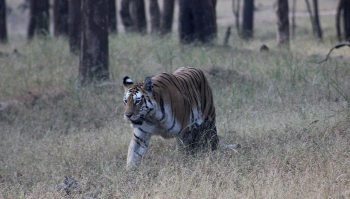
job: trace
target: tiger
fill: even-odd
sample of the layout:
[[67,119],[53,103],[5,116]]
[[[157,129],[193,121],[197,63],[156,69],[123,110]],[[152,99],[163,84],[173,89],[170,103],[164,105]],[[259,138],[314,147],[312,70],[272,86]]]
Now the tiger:
[[133,129],[133,135],[129,145],[127,159],[127,168],[135,168],[139,166],[142,159],[148,151],[151,137],[155,135],[165,138],[176,138],[180,146],[190,152],[203,147],[207,149],[216,150],[219,142],[215,121],[216,117],[212,91],[204,74],[202,70],[191,67],[180,67],[172,73],[161,73],[150,77],[146,77],[143,82],[135,83],[130,77],[126,76],[123,78],[124,94],[123,102],[124,106],[124,118],[130,122]]

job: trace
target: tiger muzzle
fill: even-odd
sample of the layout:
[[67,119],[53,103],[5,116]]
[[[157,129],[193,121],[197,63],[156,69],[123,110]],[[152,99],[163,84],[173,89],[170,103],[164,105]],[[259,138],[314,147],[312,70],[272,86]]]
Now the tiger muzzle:
[[135,118],[135,116],[131,113],[125,113],[125,116],[129,119],[132,124],[138,125],[142,125],[142,124],[144,120],[144,116],[140,115],[142,116]]

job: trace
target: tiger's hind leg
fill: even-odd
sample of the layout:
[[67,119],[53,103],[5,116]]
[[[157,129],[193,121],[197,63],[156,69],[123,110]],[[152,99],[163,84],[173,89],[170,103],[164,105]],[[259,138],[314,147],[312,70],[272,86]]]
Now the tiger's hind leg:
[[219,139],[217,133],[216,127],[214,122],[210,121],[206,121],[202,123],[202,124],[191,129],[190,133],[192,138],[191,142],[189,146],[189,149],[195,151],[199,150],[201,151],[211,149],[212,151],[217,149],[219,143]]
[[177,146],[180,151],[183,152],[188,155],[193,155],[195,152],[197,147],[196,146],[196,134],[194,130],[195,129],[190,129],[192,130],[184,131],[177,139]]
[[217,149],[219,144],[219,139],[217,133],[217,128],[216,130],[215,122],[209,121],[205,121],[205,123],[203,125],[205,139],[205,143],[207,143],[208,147],[210,147],[212,151]]
[[214,126],[210,131],[207,136],[207,140],[210,145],[212,151],[217,149],[219,144],[219,138],[218,138],[216,126]]
[[178,146],[180,150],[184,150],[187,154],[193,154],[198,151],[201,151],[211,149],[212,151],[217,149],[219,144],[219,140],[214,122],[208,121],[206,121],[201,124],[202,125],[194,126],[191,129],[182,133],[183,134],[178,137]]

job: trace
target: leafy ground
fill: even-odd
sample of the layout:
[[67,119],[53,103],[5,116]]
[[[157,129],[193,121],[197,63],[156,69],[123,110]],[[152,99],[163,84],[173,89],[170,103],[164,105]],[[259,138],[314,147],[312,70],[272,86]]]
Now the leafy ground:
[[[28,44],[19,36],[13,36],[12,43],[0,46],[0,152],[0,198],[66,198],[65,190],[57,191],[67,175],[77,181],[77,188],[71,190],[70,197],[77,198],[91,197],[96,198],[344,198],[350,197],[350,116],[349,107],[350,85],[349,49],[337,50],[328,62],[317,64],[327,53],[330,47],[336,43],[333,16],[324,15],[322,19],[326,39],[321,43],[312,38],[307,19],[302,18],[298,20],[297,38],[292,42],[292,51],[277,50],[274,38],[274,22],[267,19],[256,24],[255,40],[243,43],[234,33],[230,41],[230,48],[219,46],[204,47],[184,46],[179,45],[176,36],[160,39],[156,37],[118,34],[110,37],[111,82],[106,85],[83,88],[76,87],[78,57],[69,54],[67,42],[64,38],[36,39]],[[243,147],[236,152],[222,149],[212,153],[188,157],[176,151],[174,140],[152,139],[150,151],[139,170],[134,172],[126,172],[125,167],[127,147],[132,130],[122,117],[122,95],[121,78],[128,74],[134,79],[142,80],[145,76],[164,71],[170,72],[178,67],[188,65],[206,69],[214,95],[217,112],[217,127],[223,143],[239,143]],[[265,53],[258,52],[262,43],[268,44],[270,51]],[[221,25],[218,42],[221,43],[225,26]],[[19,52],[13,53],[14,47]]]

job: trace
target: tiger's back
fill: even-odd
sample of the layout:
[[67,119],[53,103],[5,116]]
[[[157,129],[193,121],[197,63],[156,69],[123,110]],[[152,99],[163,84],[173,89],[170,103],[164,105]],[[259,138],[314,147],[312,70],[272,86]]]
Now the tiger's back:
[[204,74],[201,70],[193,68],[180,68],[172,74],[166,73],[162,73],[153,77],[152,78],[154,89],[154,97],[162,104],[170,105],[173,112],[178,121],[181,121],[182,130],[193,127],[191,125],[200,125],[205,121],[209,121],[215,123],[215,108],[213,101],[212,91]]

